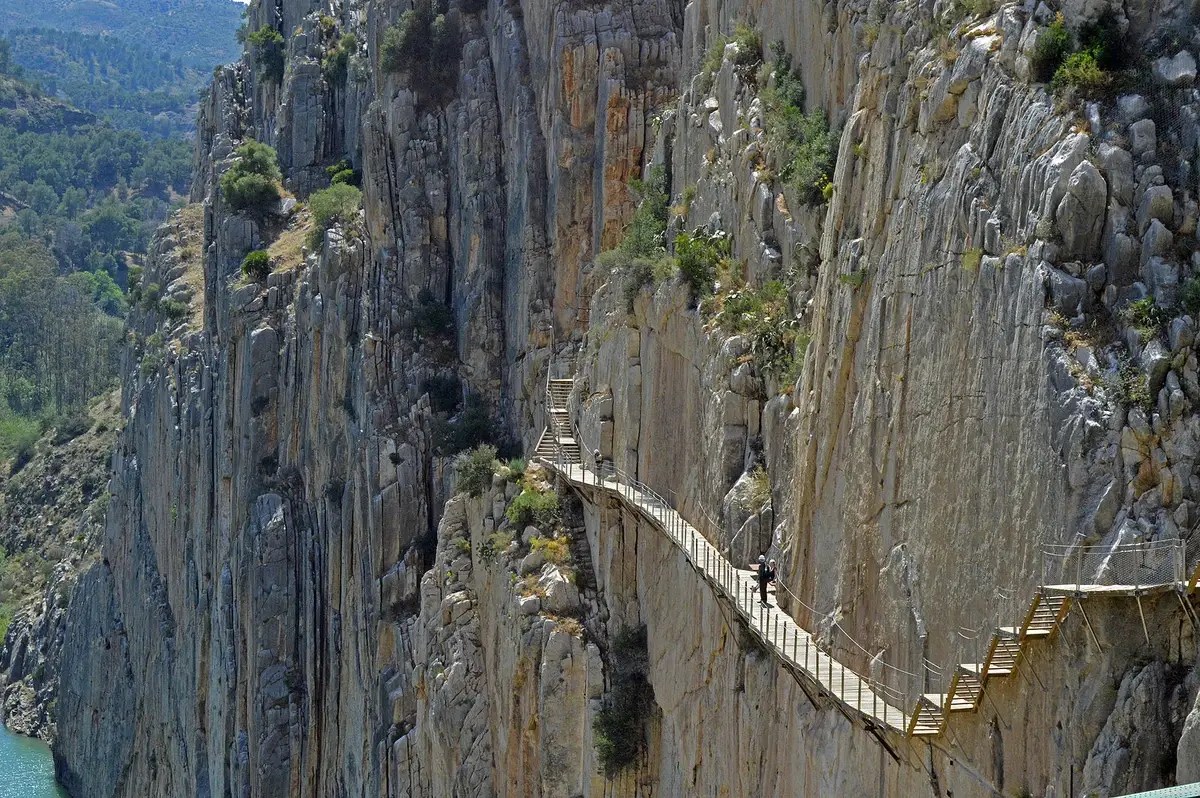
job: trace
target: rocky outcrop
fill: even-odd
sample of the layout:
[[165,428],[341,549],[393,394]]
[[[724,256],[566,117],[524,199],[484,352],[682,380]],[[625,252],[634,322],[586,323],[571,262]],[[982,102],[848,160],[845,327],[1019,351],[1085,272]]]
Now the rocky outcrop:
[[[518,487],[498,475],[480,497],[457,496],[431,379],[473,395],[528,452],[544,425],[545,362],[560,349],[578,353],[572,405],[583,446],[658,490],[735,559],[771,549],[781,562],[788,610],[861,673],[913,675],[961,656],[963,630],[986,628],[1030,596],[1045,542],[1153,540],[1187,535],[1197,521],[1198,386],[1193,315],[1185,315],[1195,265],[1178,246],[1195,235],[1197,205],[1187,160],[1199,139],[1185,60],[1171,56],[1153,90],[1069,117],[1070,101],[1031,81],[1031,56],[1055,8],[1012,2],[977,12],[911,2],[453,3],[443,9],[462,46],[451,86],[425,86],[381,54],[406,4],[355,2],[330,10],[291,0],[250,7],[251,26],[272,25],[285,37],[286,70],[277,82],[256,57],[219,71],[201,111],[195,204],[156,239],[146,277],[192,305],[185,319],[134,315],[102,558],[84,577],[68,612],[57,759],[65,784],[81,795],[601,795],[671,794],[916,795],[1066,794],[1081,783],[1102,792],[1156,786],[1188,773],[1183,754],[1195,747],[1195,636],[1175,595],[1129,602],[1097,600],[1062,629],[1052,654],[989,690],[989,707],[951,720],[953,747],[882,744],[763,655],[670,543],[599,496],[560,496],[566,519],[551,533],[507,518]],[[330,229],[316,253],[298,245],[261,284],[238,274],[246,250],[304,239],[308,216],[287,200],[262,217],[232,213],[218,187],[237,144],[253,136],[279,149],[287,189],[304,198],[343,156],[362,172],[362,223]],[[630,285],[595,257],[619,242],[637,201],[627,182],[661,165],[672,200],[668,236],[702,227],[732,247],[712,300],[664,273]],[[839,132],[831,186],[796,185],[780,178],[764,93],[780,81],[739,43],[717,40],[742,20],[791,52],[809,96]],[[639,757],[610,779],[599,765],[593,720],[613,693],[615,637],[645,625],[652,704],[639,727]],[[725,333],[714,310],[739,279],[755,290],[779,281],[800,350],[795,370],[767,368],[756,332]],[[1128,35],[1158,55],[1179,6],[1134,2],[1120,8]],[[1070,0],[1057,5],[1073,30],[1113,4]],[[355,38],[344,77],[322,65],[344,33]],[[925,692],[915,675],[897,690]]]

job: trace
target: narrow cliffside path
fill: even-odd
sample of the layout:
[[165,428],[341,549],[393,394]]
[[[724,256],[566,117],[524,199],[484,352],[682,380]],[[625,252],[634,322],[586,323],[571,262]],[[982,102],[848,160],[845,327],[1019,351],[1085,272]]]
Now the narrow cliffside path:
[[[1188,598],[1200,581],[1200,556],[1189,556],[1182,540],[1156,541],[1112,547],[1048,547],[1044,550],[1041,584],[1014,625],[993,628],[981,662],[962,663],[947,671],[927,662],[925,676],[889,668],[895,675],[920,679],[931,690],[910,701],[903,690],[888,683],[886,663],[881,666],[885,676],[864,676],[841,660],[776,603],[765,605],[759,601],[756,574],[751,570],[736,567],[655,490],[606,461],[587,465],[570,415],[571,378],[562,376],[570,364],[551,364],[546,387],[547,428],[540,438],[535,457],[584,494],[603,490],[667,535],[719,597],[732,606],[748,627],[812,696],[813,686],[851,720],[860,722],[891,751],[881,731],[908,738],[942,736],[950,713],[976,711],[989,680],[1012,676],[1035,643],[1051,640],[1075,602],[1088,629],[1092,629],[1081,600],[1090,595],[1135,598],[1141,615],[1141,596],[1175,591],[1190,620],[1200,622]],[[780,583],[793,601],[813,611]],[[870,659],[870,652],[858,645],[864,657]]]

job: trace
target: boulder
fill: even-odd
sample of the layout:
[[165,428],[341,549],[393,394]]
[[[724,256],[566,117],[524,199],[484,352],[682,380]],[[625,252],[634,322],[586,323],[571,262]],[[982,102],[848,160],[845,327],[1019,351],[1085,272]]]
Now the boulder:
[[1088,160],[1078,164],[1072,172],[1067,185],[1067,191],[1056,210],[1056,221],[1063,241],[1064,255],[1069,257],[1092,258],[1099,254],[1100,236],[1104,226],[1107,201],[1107,184],[1097,168]]
[[1135,157],[1142,158],[1152,158],[1156,149],[1156,126],[1152,119],[1143,119],[1131,124],[1129,128],[1132,152]]
[[1080,314],[1088,303],[1090,296],[1089,286],[1084,279],[1072,277],[1065,272],[1047,265],[1049,286],[1052,302],[1057,311],[1068,318],[1072,318]]
[[1197,73],[1197,64],[1193,55],[1186,50],[1182,50],[1172,57],[1161,57],[1153,63],[1152,72],[1156,82],[1170,87],[1179,88],[1191,87],[1195,81]]
[[1173,221],[1174,207],[1173,194],[1171,188],[1164,185],[1150,186],[1143,195],[1137,211],[1137,220],[1139,235],[1145,235],[1152,220],[1157,219],[1169,227]]

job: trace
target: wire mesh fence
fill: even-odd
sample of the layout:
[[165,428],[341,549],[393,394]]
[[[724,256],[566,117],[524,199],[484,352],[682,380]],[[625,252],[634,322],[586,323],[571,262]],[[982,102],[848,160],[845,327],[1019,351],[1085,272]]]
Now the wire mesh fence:
[[1163,539],[1111,545],[1049,545],[1042,547],[1041,584],[1049,589],[1068,590],[1076,593],[1137,591],[1174,585],[1183,587],[1188,579],[1186,560],[1186,542],[1180,539]]

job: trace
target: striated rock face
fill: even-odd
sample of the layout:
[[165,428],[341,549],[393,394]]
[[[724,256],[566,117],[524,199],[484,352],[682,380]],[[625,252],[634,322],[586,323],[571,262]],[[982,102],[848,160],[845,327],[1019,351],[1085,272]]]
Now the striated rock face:
[[[844,660],[911,696],[930,691],[925,661],[948,665],[970,656],[972,630],[1010,624],[1042,578],[1041,545],[1187,538],[1200,518],[1200,391],[1194,339],[1196,197],[1192,169],[1200,116],[1181,46],[1182,3],[998,3],[986,14],[921,2],[454,2],[443,8],[461,46],[450,86],[421,85],[381,54],[405,2],[252,4],[248,19],[284,34],[287,70],[277,82],[254,55],[217,73],[201,112],[193,202],[157,237],[144,280],[192,307],[186,318],[162,318],[153,304],[133,315],[102,554],[74,591],[64,635],[56,763],[76,796],[736,795],[956,795],[1114,793],[1189,779],[1197,745],[1195,632],[1176,596],[1092,600],[1011,677],[995,680],[980,711],[953,715],[948,734],[929,746],[875,737],[762,653],[667,540],[600,497],[561,494],[553,522],[509,513],[520,490],[551,493],[534,468],[519,488],[508,465],[474,497],[456,494],[435,385],[474,395],[528,453],[545,425],[546,360],[565,351],[578,356],[571,402],[582,445],[665,495],[740,565],[767,550],[780,560],[784,605]],[[757,333],[725,333],[713,311],[731,287],[699,303],[675,276],[630,285],[595,257],[619,243],[638,199],[626,184],[661,165],[672,204],[667,237],[702,226],[727,234],[739,278],[754,288],[779,280],[803,342],[795,371],[767,368]],[[1057,9],[1073,29],[1110,9],[1156,59],[1144,93],[1091,109],[1030,82],[1032,53]],[[741,20],[793,54],[811,109],[822,109],[838,131],[837,165],[827,192],[779,179],[764,90],[779,82],[737,43],[714,47]],[[326,232],[318,253],[304,245],[312,220],[288,198],[259,216],[233,214],[218,189],[238,143],[252,136],[277,148],[287,190],[304,200],[342,157],[362,172],[361,220]],[[595,721],[619,687],[623,633],[645,626],[648,686],[635,762],[606,775]],[[244,253],[263,247],[275,262],[263,283],[239,275]],[[345,33],[355,41],[342,75],[326,64]]]

